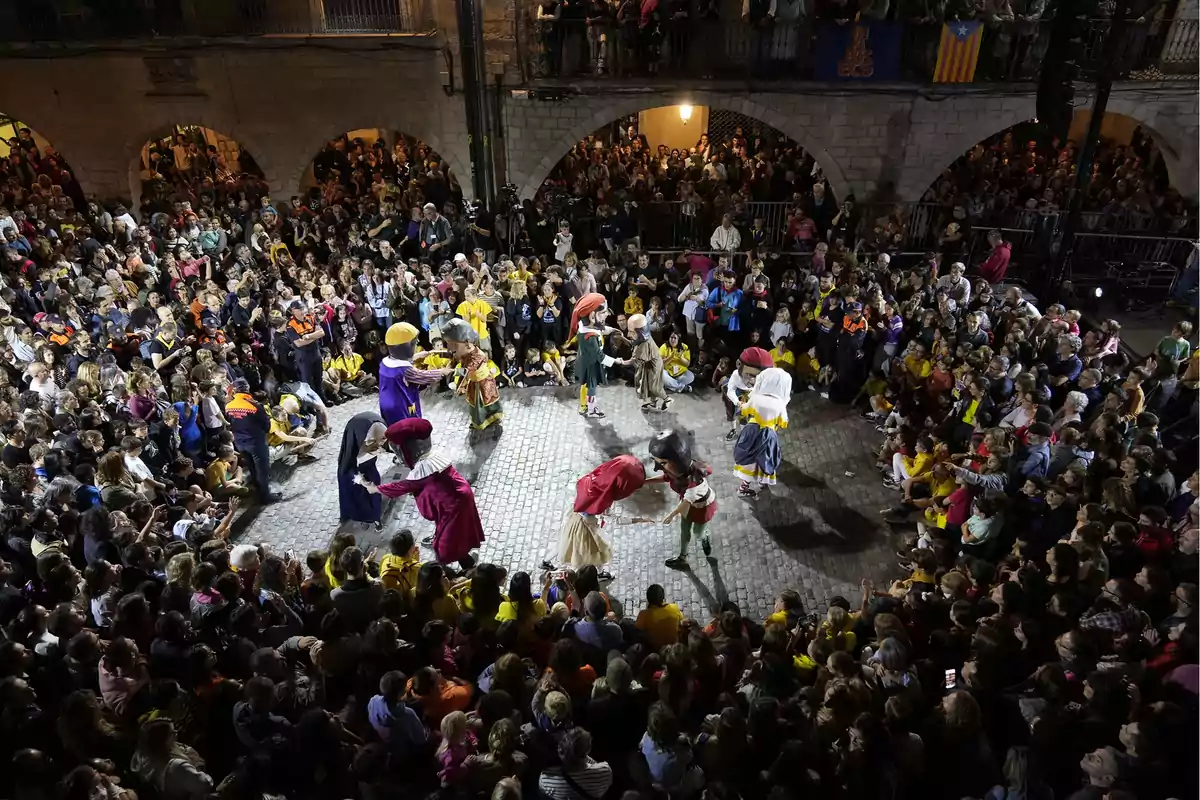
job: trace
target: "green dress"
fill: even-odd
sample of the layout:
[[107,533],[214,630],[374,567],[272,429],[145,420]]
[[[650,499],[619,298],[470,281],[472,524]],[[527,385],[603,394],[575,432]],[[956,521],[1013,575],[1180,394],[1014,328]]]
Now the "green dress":
[[578,351],[575,367],[575,374],[580,383],[586,386],[589,395],[594,393],[597,386],[607,382],[602,335],[597,331],[585,332],[581,331],[578,335],[577,342]]

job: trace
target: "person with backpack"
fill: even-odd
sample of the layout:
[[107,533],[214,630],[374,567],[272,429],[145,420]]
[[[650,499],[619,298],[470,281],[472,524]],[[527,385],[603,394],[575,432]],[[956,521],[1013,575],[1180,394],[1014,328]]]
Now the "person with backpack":
[[395,590],[408,600],[412,598],[417,582],[417,576],[421,566],[419,551],[412,530],[403,529],[392,537],[389,544],[390,552],[384,555],[379,564],[379,581],[385,590]]

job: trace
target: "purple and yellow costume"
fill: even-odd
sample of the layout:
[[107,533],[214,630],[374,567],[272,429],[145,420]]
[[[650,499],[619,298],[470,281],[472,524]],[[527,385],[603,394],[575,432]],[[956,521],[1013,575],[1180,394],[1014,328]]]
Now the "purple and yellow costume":
[[436,383],[449,372],[445,369],[420,369],[413,364],[413,351],[418,333],[417,329],[409,323],[396,323],[389,328],[384,338],[390,354],[381,361],[379,373],[380,414],[386,424],[390,425],[405,419],[422,416],[420,392],[424,387]]

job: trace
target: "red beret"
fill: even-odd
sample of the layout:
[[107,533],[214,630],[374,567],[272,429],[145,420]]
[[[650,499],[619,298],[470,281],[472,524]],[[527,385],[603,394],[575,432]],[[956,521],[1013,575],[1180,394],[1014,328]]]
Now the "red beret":
[[743,365],[759,368],[768,368],[774,366],[772,357],[766,350],[756,347],[749,347],[742,351],[739,358]]
[[418,440],[431,438],[433,427],[428,420],[416,417],[401,420],[389,426],[386,431],[386,439],[393,444],[400,446],[411,440]]

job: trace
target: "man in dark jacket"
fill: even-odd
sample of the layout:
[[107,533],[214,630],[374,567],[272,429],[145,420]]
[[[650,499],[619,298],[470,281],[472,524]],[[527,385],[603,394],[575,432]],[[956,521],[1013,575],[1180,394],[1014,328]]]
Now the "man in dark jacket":
[[259,490],[260,501],[266,505],[283,499],[280,493],[270,491],[269,483],[270,471],[270,458],[268,440],[271,418],[262,405],[251,396],[248,382],[244,379],[237,379],[231,385],[224,413],[229,421],[236,448],[249,462],[253,478]]

